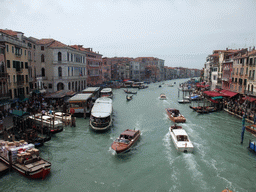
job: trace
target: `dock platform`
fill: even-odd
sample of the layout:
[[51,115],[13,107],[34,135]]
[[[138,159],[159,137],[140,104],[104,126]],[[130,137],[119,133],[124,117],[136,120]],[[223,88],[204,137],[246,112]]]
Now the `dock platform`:
[[9,168],[8,166],[1,162],[0,163],[0,176],[1,176],[8,172]]

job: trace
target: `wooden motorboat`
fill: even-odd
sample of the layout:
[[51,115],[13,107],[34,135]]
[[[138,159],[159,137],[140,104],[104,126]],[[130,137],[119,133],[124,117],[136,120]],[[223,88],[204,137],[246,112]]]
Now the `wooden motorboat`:
[[256,134],[256,124],[252,124],[252,125],[245,126],[246,131],[247,131],[253,134]]
[[166,100],[167,99],[165,94],[163,93],[161,94],[160,95],[160,100]]
[[234,192],[232,191],[227,188],[221,191],[224,192]]
[[166,111],[169,117],[173,122],[178,123],[184,123],[186,122],[186,118],[182,115],[181,114],[179,111],[179,110],[171,108],[166,108]]
[[125,93],[130,94],[137,94],[137,92],[136,91],[132,91],[124,90]]
[[32,144],[28,144],[22,140],[23,141],[18,141],[10,142],[0,141],[0,160],[8,166],[11,164],[12,168],[26,177],[33,179],[44,179],[50,172],[51,167],[51,163],[43,159],[39,156],[39,150],[34,148],[35,146]]
[[133,95],[128,96],[130,95],[126,95],[126,97],[127,101],[133,100],[132,99]]
[[112,143],[111,147],[117,154],[125,152],[129,150],[136,142],[139,139],[140,135],[140,131],[138,130],[133,130],[127,129],[122,133],[121,133],[119,137]]
[[169,129],[172,139],[176,149],[179,151],[184,152],[193,152],[194,148],[194,147],[188,136],[188,135],[184,129],[180,126],[171,126]]
[[197,111],[196,112],[200,113],[201,114],[205,114],[217,111],[217,108],[215,107],[204,107],[200,109],[195,110]]

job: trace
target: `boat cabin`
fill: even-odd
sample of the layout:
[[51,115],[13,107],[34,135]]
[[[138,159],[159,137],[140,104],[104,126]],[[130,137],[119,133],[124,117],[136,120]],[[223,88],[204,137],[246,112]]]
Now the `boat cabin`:
[[139,131],[134,132],[136,131],[127,130],[123,132],[120,136],[120,138],[131,140],[136,137],[139,133]]
[[144,82],[134,82],[132,86],[134,88],[138,88],[142,86],[144,86]]
[[113,93],[111,88],[103,88],[100,93],[100,97],[105,97],[112,98],[113,97]]
[[187,133],[186,134],[185,130],[181,129],[175,129],[177,130],[174,129],[173,131],[176,137],[177,141],[184,141],[188,142],[189,141]]

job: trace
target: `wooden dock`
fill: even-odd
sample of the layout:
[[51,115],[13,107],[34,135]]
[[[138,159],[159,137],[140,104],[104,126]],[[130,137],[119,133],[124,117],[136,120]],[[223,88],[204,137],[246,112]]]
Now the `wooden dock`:
[[[224,111],[228,112],[228,113],[233,115],[241,119],[244,118],[242,116],[230,111],[229,110],[224,108]],[[247,118],[245,120],[248,122],[253,124],[255,122]]]
[[8,172],[9,171],[9,167],[3,163],[1,161],[0,163],[0,176],[1,176]]

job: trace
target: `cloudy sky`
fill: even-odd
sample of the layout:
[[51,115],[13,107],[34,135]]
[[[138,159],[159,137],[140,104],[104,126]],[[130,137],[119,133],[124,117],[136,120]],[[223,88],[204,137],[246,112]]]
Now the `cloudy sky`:
[[52,38],[68,45],[78,44],[93,48],[93,50],[98,52],[105,57],[141,57],[150,56],[165,59],[165,66],[175,67],[202,68],[206,58],[213,50],[230,48],[235,49],[255,46],[256,42],[256,0],[209,0],[22,0],[0,0],[0,28],[23,32],[27,37],[31,36],[37,38]]

